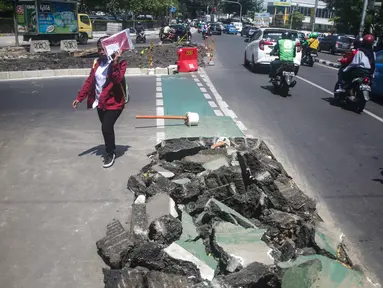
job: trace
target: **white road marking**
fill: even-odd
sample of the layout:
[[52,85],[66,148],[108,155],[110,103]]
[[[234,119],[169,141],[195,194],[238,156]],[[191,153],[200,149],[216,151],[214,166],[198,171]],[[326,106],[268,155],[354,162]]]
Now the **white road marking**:
[[201,87],[200,90],[204,93],[208,92],[207,91],[206,88]]
[[156,87],[156,91],[158,92],[162,92],[162,87]]
[[213,101],[208,101],[209,105],[213,108],[217,108],[218,107],[216,103]]
[[156,99],[156,106],[163,106],[163,99]]
[[245,125],[240,121],[235,121],[235,122],[238,127],[242,132],[247,131],[247,129]]
[[163,98],[163,96],[162,92],[156,92],[156,98]]
[[156,86],[158,87],[162,87],[162,82],[156,82]]
[[203,84],[199,82],[195,83],[198,85],[196,86],[203,87]]
[[214,110],[214,112],[216,115],[217,116],[224,116],[221,110]]
[[210,95],[208,93],[204,93],[204,95],[205,99],[209,100],[212,99]]
[[157,116],[164,116],[164,107],[158,106],[160,107],[156,107],[156,112]]
[[[326,89],[306,79],[299,76],[297,76],[295,77],[319,89],[331,95],[335,94],[329,90]],[[363,112],[379,121],[383,123],[383,118],[380,117],[369,111],[365,109],[364,110]]]
[[325,65],[321,63],[317,62],[314,64],[317,65],[327,68],[332,69],[337,71],[340,69],[338,68],[337,68]]

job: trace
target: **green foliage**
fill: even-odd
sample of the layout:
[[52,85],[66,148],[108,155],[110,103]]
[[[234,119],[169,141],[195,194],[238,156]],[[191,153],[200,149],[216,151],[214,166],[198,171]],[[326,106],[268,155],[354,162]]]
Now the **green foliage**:
[[0,0],[0,11],[4,12],[11,11],[13,10],[13,6],[11,1],[9,0]]
[[[301,28],[303,24],[303,20],[304,22],[305,16],[303,14],[298,11],[294,11],[292,14],[292,27],[294,29],[301,29]],[[291,22],[291,19],[289,19],[290,20]]]

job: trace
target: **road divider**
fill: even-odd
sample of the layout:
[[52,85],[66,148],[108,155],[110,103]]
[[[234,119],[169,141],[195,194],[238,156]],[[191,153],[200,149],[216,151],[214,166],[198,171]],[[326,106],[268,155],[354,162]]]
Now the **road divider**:
[[332,62],[328,60],[320,59],[316,58],[315,61],[316,62],[317,62],[324,65],[331,67],[338,68],[340,68],[341,65],[338,63]]

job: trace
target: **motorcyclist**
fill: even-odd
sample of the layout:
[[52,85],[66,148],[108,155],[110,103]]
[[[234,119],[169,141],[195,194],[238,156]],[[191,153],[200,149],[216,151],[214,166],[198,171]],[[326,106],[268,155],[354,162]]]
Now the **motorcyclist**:
[[342,86],[342,81],[351,81],[356,78],[361,77],[371,77],[372,79],[375,69],[375,64],[376,56],[373,50],[374,36],[370,34],[366,34],[363,38],[361,46],[357,51],[354,56],[350,64],[345,68],[340,70],[338,74],[338,89],[335,91],[338,93],[345,91]]
[[308,40],[306,40],[303,44],[304,57],[312,53],[316,53],[317,50],[319,45],[318,34],[319,33],[313,32],[315,33],[311,33]]
[[166,25],[163,29],[163,33],[166,38],[168,38],[169,35],[172,30],[170,26],[168,25]]
[[276,56],[277,54],[280,58],[275,60],[270,63],[271,68],[269,76],[273,82],[276,76],[277,76],[277,72],[280,67],[284,64],[290,63],[294,66],[294,59],[296,55],[296,45],[295,41],[291,40],[291,36],[290,32],[287,31],[282,33],[282,39],[278,40],[276,45],[275,45],[270,53],[270,55]]
[[341,66],[341,69],[338,71],[342,71],[343,67],[344,68],[351,63],[356,53],[361,46],[362,42],[362,38],[356,38],[353,43],[353,47],[352,51],[346,52],[343,54],[342,58],[341,58],[336,61],[340,62]]
[[202,39],[204,39],[206,34],[207,34],[207,29],[208,31],[207,25],[208,24],[204,23],[201,28],[202,32]]
[[142,32],[143,30],[144,32],[144,28],[142,23],[141,22],[137,22],[136,25],[135,30],[136,28],[136,34],[138,34]]

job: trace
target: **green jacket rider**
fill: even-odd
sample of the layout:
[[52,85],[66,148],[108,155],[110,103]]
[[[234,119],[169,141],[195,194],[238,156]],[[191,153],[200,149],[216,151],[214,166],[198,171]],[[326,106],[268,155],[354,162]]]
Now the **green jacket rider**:
[[284,63],[282,62],[290,62],[294,63],[294,59],[296,55],[296,45],[295,41],[291,40],[291,34],[288,32],[284,32],[282,35],[282,39],[278,40],[276,45],[275,45],[270,53],[270,55],[277,56],[278,54],[279,58],[270,63],[271,67],[270,72],[270,76],[271,78],[275,78],[279,67]]

